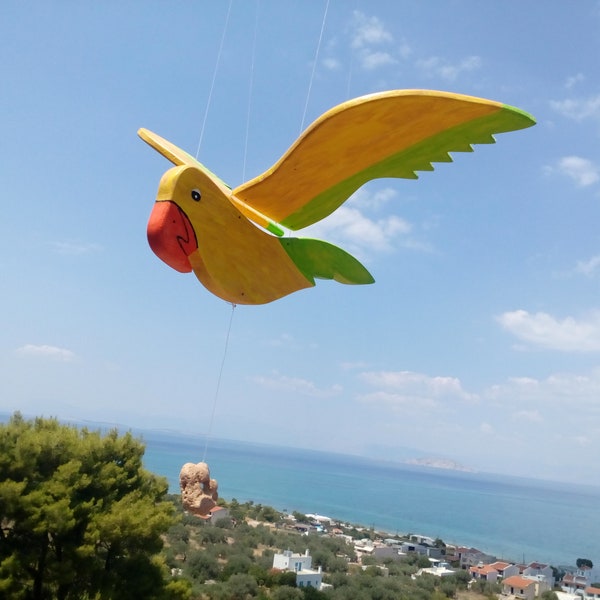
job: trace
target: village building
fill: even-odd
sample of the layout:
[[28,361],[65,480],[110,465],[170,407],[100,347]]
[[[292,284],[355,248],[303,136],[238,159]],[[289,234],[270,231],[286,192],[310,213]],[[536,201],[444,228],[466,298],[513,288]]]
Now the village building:
[[322,579],[322,570],[320,565],[317,570],[309,569],[304,569],[296,572],[296,587],[301,588],[311,587],[320,590],[323,584]]
[[521,572],[522,576],[541,578],[545,580],[549,585],[551,590],[554,586],[554,574],[551,566],[547,564],[533,562],[523,568]]
[[306,588],[311,587],[318,590],[322,589],[325,585],[322,580],[323,575],[321,567],[316,570],[312,569],[312,559],[307,548],[304,554],[291,553],[291,550],[287,550],[282,553],[276,553],[273,557],[273,568],[285,571],[293,571],[296,575],[296,586],[300,588]]
[[479,565],[470,567],[469,570],[471,577],[476,580],[481,580],[489,582],[496,582],[499,577],[499,572],[490,564],[479,564]]
[[532,600],[540,595],[544,592],[552,589],[548,582],[542,577],[538,577],[518,575],[514,575],[502,581],[502,594],[506,596],[510,596],[521,599]]
[[383,546],[375,546],[372,548],[371,555],[378,559],[382,561],[386,559],[399,560],[407,555],[401,553],[399,546],[391,546],[385,545]]
[[497,561],[488,565],[498,572],[498,579],[504,579],[511,576],[520,574],[519,568],[514,564],[502,561]]
[[440,559],[445,556],[445,549],[414,542],[403,542],[399,544],[400,554],[407,554],[414,553],[434,559]]
[[489,555],[473,547],[469,548],[458,546],[455,550],[453,559],[459,562],[461,568],[466,570],[473,566],[476,566],[480,564],[488,564],[496,561],[497,560],[495,556]]
[[591,570],[587,567],[581,567],[573,573],[568,573],[564,575],[560,584],[562,591],[570,593],[583,593],[591,585],[590,576]]
[[506,596],[513,596],[520,599],[533,600],[536,595],[536,590],[535,581],[531,579],[528,579],[520,575],[516,575],[509,577],[502,582],[502,594]]
[[211,509],[207,515],[200,517],[208,523],[213,525],[220,520],[229,518],[230,514],[228,509],[222,506],[217,505]]
[[309,553],[308,548],[304,554],[291,553],[291,550],[286,550],[282,553],[275,553],[273,559],[273,568],[285,571],[296,571],[296,572],[307,569],[311,569],[312,565],[312,558]]
[[417,577],[423,574],[430,574],[439,577],[445,577],[453,575],[457,572],[450,567],[449,563],[441,561],[439,562],[435,561],[437,562],[431,567],[419,569],[416,574]]
[[600,588],[598,587],[588,586],[584,591],[584,596],[585,600],[600,600]]

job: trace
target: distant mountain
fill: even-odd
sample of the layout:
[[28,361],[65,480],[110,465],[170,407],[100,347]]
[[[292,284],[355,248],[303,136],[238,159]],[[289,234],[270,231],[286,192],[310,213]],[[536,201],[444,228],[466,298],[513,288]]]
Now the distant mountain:
[[476,472],[475,469],[468,467],[449,459],[433,458],[420,458],[418,459],[415,458],[404,461],[405,463],[415,465],[434,468],[466,472]]
[[381,444],[369,444],[364,447],[363,451],[364,455],[374,459],[383,460],[433,468],[467,472],[476,472],[476,469],[466,466],[447,456],[432,456],[424,451],[417,449],[404,446],[392,446]]

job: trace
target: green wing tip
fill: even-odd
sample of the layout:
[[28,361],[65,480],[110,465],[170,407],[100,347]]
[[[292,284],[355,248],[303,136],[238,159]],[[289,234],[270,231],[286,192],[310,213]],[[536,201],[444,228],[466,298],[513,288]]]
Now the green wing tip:
[[504,104],[503,109],[513,114],[522,118],[522,124],[521,128],[524,128],[532,126],[536,124],[536,119],[529,113],[517,107]]

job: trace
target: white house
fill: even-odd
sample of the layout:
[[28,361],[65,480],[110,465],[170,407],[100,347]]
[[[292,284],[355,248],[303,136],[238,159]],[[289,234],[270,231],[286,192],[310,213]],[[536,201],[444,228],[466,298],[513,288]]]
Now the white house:
[[554,585],[554,576],[552,568],[550,565],[534,562],[528,565],[522,572],[522,575],[528,577],[533,577],[542,578],[547,581],[551,589]]
[[296,586],[300,588],[311,587],[317,589],[321,589],[322,585],[322,571],[321,567],[318,567],[318,570],[306,569],[301,570],[296,572]]
[[322,525],[331,526],[332,522],[331,518],[323,515],[315,514],[307,514],[308,519],[319,523]]
[[274,554],[273,561],[273,568],[286,571],[294,571],[296,574],[296,586],[301,588],[312,587],[319,590],[324,587],[322,580],[323,575],[320,565],[317,570],[312,570],[312,558],[309,554],[308,548],[304,554],[296,554],[288,550],[281,553]]
[[515,564],[509,563],[502,561],[497,561],[490,564],[490,566],[498,572],[498,578],[503,579],[520,573],[519,568]]
[[230,518],[229,511],[227,508],[218,505],[209,510],[209,515],[202,517],[205,521],[211,524],[215,524],[218,520]]
[[444,577],[453,575],[457,572],[453,569],[449,567],[451,566],[446,562],[437,562],[439,563],[431,567],[419,569],[419,570],[415,575],[419,576],[425,573],[433,575],[439,577]]
[[288,570],[295,571],[310,570],[312,567],[312,558],[309,554],[308,548],[303,555],[301,554],[292,553],[291,550],[287,550],[282,553],[274,554],[273,561],[273,568],[283,570]]
[[578,568],[575,573],[568,573],[563,576],[561,583],[561,587],[564,592],[574,593],[579,592],[584,592],[586,588],[590,586],[590,569],[586,567]]

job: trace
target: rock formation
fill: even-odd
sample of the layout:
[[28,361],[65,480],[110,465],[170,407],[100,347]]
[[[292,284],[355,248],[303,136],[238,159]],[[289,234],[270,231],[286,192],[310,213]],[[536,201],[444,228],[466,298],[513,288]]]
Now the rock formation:
[[210,478],[210,471],[208,465],[202,461],[196,464],[192,463],[185,463],[180,472],[180,486],[183,509],[197,516],[204,517],[209,515],[211,509],[216,506],[218,484],[216,480]]

